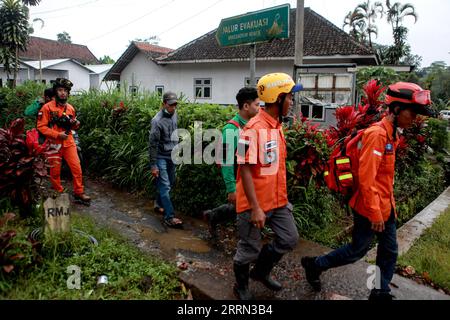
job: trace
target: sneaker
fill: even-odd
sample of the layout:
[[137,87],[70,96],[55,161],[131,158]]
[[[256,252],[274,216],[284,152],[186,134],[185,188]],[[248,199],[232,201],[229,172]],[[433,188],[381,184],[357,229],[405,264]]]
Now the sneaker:
[[316,257],[304,257],[300,260],[302,265],[305,270],[306,278],[308,282],[312,287],[314,291],[318,292],[322,291],[321,290],[320,274],[322,273],[316,265],[315,263]]

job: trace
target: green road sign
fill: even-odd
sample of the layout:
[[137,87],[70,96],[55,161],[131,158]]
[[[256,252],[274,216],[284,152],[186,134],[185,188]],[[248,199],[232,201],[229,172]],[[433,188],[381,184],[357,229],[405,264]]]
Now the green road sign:
[[289,38],[289,19],[290,5],[288,4],[283,5],[224,19],[221,22],[216,33],[216,38],[220,46],[235,46],[247,44],[252,44],[262,42],[266,42],[276,38],[281,39]]

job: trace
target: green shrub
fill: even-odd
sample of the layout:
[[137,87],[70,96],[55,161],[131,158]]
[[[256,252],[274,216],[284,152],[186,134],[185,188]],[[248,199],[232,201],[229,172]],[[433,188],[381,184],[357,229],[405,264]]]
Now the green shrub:
[[430,127],[431,135],[431,147],[435,150],[433,151],[439,152],[446,148],[447,148],[448,142],[448,134],[447,132],[448,120],[429,119],[428,122],[428,126]]
[[[37,98],[42,96],[46,85],[30,81],[26,81],[23,85],[18,86],[14,89],[4,88],[0,88],[0,127],[4,127],[14,120],[20,117],[24,117],[24,110],[29,105]],[[28,119],[27,128],[32,127],[35,125],[34,119]]]
[[409,169],[396,173],[394,193],[395,195],[398,218],[400,225],[408,221],[427,206],[445,190],[445,181],[444,172],[442,168],[438,166],[434,166],[424,161],[414,167],[410,167]]
[[294,207],[293,212],[297,227],[302,235],[306,235],[307,237],[311,237],[311,231],[314,230],[323,228],[334,221],[336,216],[342,214],[346,214],[340,203],[326,187],[318,187],[312,179],[306,187],[302,186],[288,187],[289,192],[288,193],[289,198]]
[[220,171],[216,165],[194,165],[184,164],[179,167],[177,174],[177,182],[173,192],[173,198],[175,209],[186,214],[194,216],[199,216],[203,210],[210,209],[226,203],[226,195],[225,186]]

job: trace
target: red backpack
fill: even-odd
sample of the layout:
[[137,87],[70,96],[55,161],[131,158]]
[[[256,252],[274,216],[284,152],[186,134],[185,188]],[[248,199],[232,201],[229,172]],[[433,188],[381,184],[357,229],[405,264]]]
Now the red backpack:
[[26,134],[26,144],[30,153],[34,155],[38,155],[46,151],[48,147],[47,139],[41,134],[40,135],[39,131],[35,128],[32,129],[27,131]]
[[[328,161],[324,175],[324,179],[329,189],[342,194],[342,195],[349,196],[353,195],[356,190],[359,181],[358,178],[360,152],[362,148],[362,142],[361,144],[362,137],[366,129],[360,129],[362,130],[356,131],[345,139],[341,147],[338,147],[334,149]],[[384,128],[381,122],[373,124]]]

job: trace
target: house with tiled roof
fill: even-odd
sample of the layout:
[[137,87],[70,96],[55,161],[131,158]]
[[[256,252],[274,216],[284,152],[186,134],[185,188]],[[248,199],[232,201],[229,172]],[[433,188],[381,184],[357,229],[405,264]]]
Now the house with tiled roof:
[[[27,50],[19,52],[19,63],[17,81],[18,85],[28,81],[41,81],[47,84],[59,77],[68,78],[74,83],[73,92],[93,89],[106,90],[116,86],[116,82],[105,82],[104,77],[113,65],[100,65],[98,60],[86,46],[82,45],[64,43],[48,39],[34,37],[30,37]],[[12,74],[7,74],[2,65],[0,65],[0,87],[12,81]]]
[[54,40],[31,36],[28,43],[26,51],[19,51],[19,58],[23,60],[35,60],[72,59],[77,61],[82,64],[99,64],[98,60],[88,47],[84,45],[60,42]]
[[[37,60],[19,60],[19,64],[17,80],[17,84],[22,84],[26,81],[37,81],[49,84],[57,78],[67,78],[71,80],[74,85],[72,89],[73,93],[80,91],[86,91],[92,89],[105,90],[116,87],[116,82],[105,82],[104,78],[106,74],[113,65],[84,65],[73,59],[63,58],[65,59]],[[10,81],[12,81],[11,74],[6,74],[3,65],[0,64],[0,86],[6,85]]]
[[[107,75],[107,79],[120,81],[121,85],[130,90],[141,90],[160,91],[169,90],[181,93],[191,101],[234,105],[236,92],[242,87],[249,84],[249,46],[220,47],[215,36],[217,30],[213,30],[175,50],[161,53],[159,57],[149,56],[135,44],[131,45]],[[304,47],[303,67],[298,71],[298,76],[305,88],[304,95],[322,101],[322,109],[312,105],[303,107],[304,114],[325,122],[327,110],[325,106],[330,104],[330,109],[340,104],[350,103],[354,97],[354,73],[357,67],[375,65],[379,64],[377,55],[369,48],[355,41],[345,32],[309,8],[305,8]],[[289,38],[256,45],[256,78],[271,72],[284,72],[290,74],[294,73],[295,34],[296,28],[296,9],[290,9],[290,33]]]
[[[109,81],[118,81],[122,80],[123,83],[127,83],[132,87],[131,91],[138,86],[136,85],[142,86],[149,76],[160,73],[159,68],[155,59],[167,56],[167,54],[174,50],[167,48],[151,44],[144,42],[132,41],[129,46],[108,72],[105,78]],[[137,72],[139,75],[139,81],[135,77]],[[135,70],[136,66],[139,70]]]

